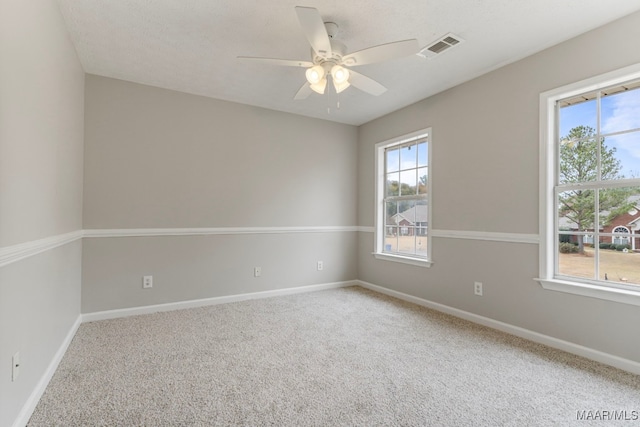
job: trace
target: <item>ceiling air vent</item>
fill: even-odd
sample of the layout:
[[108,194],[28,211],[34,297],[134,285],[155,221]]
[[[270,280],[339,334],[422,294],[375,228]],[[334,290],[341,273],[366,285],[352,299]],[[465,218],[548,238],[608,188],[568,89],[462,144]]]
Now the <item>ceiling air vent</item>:
[[426,58],[431,58],[451,48],[464,41],[462,38],[451,33],[449,33],[428,45],[422,49],[418,54]]

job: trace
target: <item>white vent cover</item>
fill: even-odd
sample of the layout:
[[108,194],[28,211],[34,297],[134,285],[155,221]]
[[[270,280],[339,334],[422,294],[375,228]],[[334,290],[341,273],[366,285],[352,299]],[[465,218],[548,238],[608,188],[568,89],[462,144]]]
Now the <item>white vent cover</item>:
[[421,50],[418,54],[426,58],[431,58],[446,51],[455,46],[465,41],[460,37],[451,33],[448,33],[437,40],[428,45]]

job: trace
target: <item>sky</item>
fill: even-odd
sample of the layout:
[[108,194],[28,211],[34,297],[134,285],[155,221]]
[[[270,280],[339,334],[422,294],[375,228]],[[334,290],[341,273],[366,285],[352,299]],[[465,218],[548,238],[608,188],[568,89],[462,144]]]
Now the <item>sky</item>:
[[[640,128],[640,88],[608,96],[602,98],[601,113],[602,132],[604,135],[616,132]],[[622,165],[622,173],[626,177],[640,177],[640,131],[629,134],[605,137],[605,144],[608,148],[616,147],[616,156]],[[596,129],[597,121],[597,115],[596,100],[594,100],[562,108],[560,112],[560,137],[566,136],[572,128],[580,125],[589,126]]]
[[[389,172],[388,180],[393,181],[400,181],[412,187],[416,186],[418,176],[428,175],[427,169],[428,163],[428,156],[427,143],[422,141],[418,146],[406,147],[394,150],[387,150],[387,172]],[[405,172],[397,173],[394,171],[410,169],[414,168]],[[416,175],[416,166],[418,169]]]

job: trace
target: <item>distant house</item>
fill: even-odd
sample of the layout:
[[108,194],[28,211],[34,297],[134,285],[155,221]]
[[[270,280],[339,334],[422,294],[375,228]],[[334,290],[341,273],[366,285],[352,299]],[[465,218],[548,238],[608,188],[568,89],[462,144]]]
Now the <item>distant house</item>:
[[427,234],[428,220],[428,205],[418,205],[396,214],[392,216],[388,224],[396,224],[399,228],[399,234],[405,236],[411,236],[415,235],[419,236],[423,236]]
[[[631,245],[631,250],[640,250],[640,195],[630,196],[628,200],[633,203],[633,207],[626,212],[615,217],[605,226],[600,226],[599,233],[620,233],[619,235],[613,236],[600,236],[599,243],[627,244]],[[577,225],[566,217],[559,217],[559,224],[560,230],[565,230],[578,231]],[[594,237],[591,233],[584,236],[583,243],[594,244]],[[576,242],[576,236],[571,236],[570,242]],[[609,212],[603,212],[606,216]]]

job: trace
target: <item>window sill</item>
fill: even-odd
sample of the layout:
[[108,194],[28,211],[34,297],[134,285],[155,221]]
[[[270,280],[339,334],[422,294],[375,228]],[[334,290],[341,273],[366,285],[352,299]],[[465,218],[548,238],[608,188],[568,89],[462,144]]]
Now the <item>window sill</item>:
[[583,283],[554,279],[544,279],[536,278],[535,280],[539,282],[544,289],[584,296],[621,303],[640,306],[640,289],[637,291],[611,288]]
[[396,255],[381,253],[374,252],[373,254],[376,259],[384,260],[412,265],[417,266],[428,268],[434,263],[425,259],[415,258],[407,256]]

